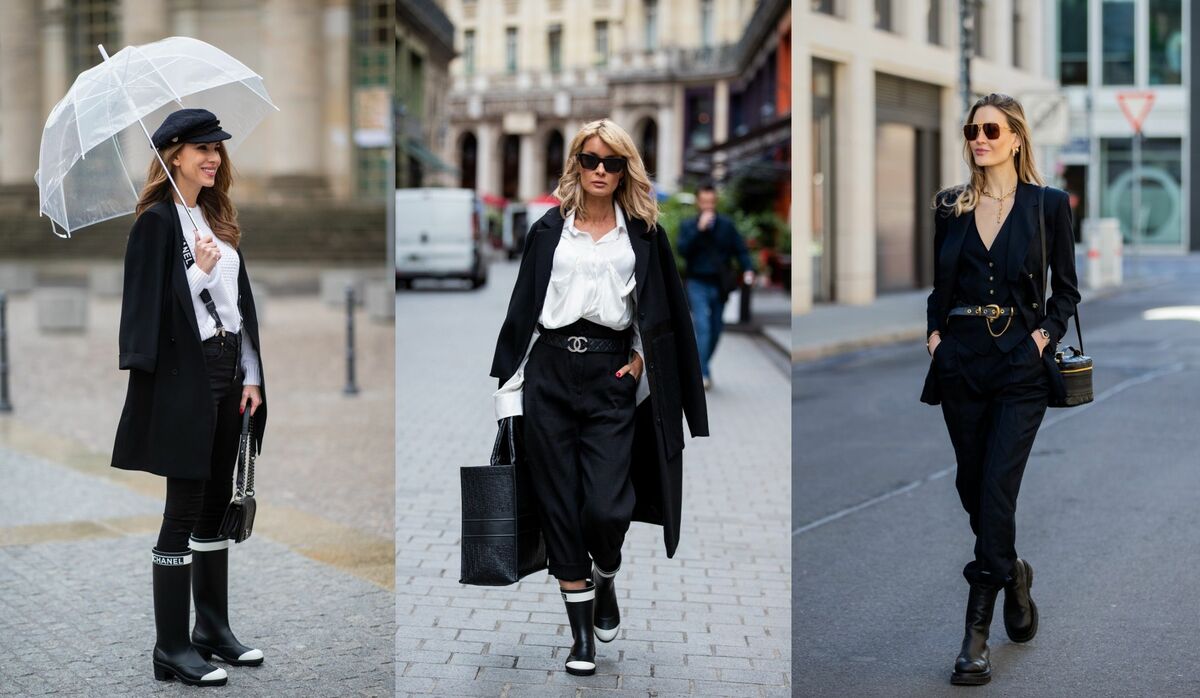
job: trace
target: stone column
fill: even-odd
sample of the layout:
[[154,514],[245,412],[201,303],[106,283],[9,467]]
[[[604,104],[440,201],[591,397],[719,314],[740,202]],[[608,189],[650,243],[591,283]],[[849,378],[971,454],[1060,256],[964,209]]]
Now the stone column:
[[518,189],[518,198],[522,201],[527,201],[537,196],[540,192],[540,183],[544,177],[544,163],[540,162],[537,152],[537,146],[540,141],[538,134],[534,132],[520,135]]
[[791,311],[793,315],[805,314],[812,309],[813,293],[811,242],[812,233],[812,155],[811,151],[812,103],[811,79],[812,58],[804,41],[792,45],[792,84],[799,87],[793,90],[791,134],[792,140],[792,194],[789,224],[792,232],[792,276]]
[[321,130],[323,79],[322,53],[313,49],[322,41],[320,3],[315,0],[265,0],[263,4],[263,37],[264,78],[274,102],[281,111],[269,122],[269,174],[267,199],[276,202],[310,201],[328,196],[328,185],[322,166],[323,139]]
[[37,207],[37,190],[33,177],[37,169],[41,132],[44,125],[39,75],[38,0],[17,0],[0,4],[0,94],[4,96],[0,114],[0,197],[6,204]]
[[673,88],[673,92],[657,110],[656,117],[658,128],[658,152],[657,157],[659,174],[658,183],[666,192],[673,193],[679,190],[679,181],[682,170],[682,126],[680,116],[683,106],[683,88],[677,85]]
[[350,87],[351,11],[347,0],[327,0],[322,19],[322,30],[324,61],[324,99],[322,104],[324,136],[323,168],[333,195],[337,200],[348,200],[354,197],[353,147],[351,143]]
[[865,304],[875,300],[876,200],[873,183],[875,179],[876,117],[875,76],[870,60],[862,56],[853,56],[846,65],[837,70],[835,91],[840,96],[837,120],[839,127],[835,147],[835,157],[838,164],[836,180],[837,190],[834,203],[838,214],[836,230],[834,269],[837,302],[852,304]]
[[499,195],[500,191],[495,180],[500,168],[497,159],[500,155],[498,147],[498,131],[494,123],[478,122],[476,129],[477,140],[476,183],[476,190],[481,196],[487,194]]
[[[719,80],[714,84],[713,117],[713,144],[718,145],[723,144],[728,140],[729,124],[729,87],[728,80]],[[728,153],[721,152],[714,154],[713,163],[713,178],[719,181],[724,179],[727,171],[726,159]]]
[[65,34],[63,0],[42,0],[41,57],[41,114],[47,117],[55,105],[66,93],[75,76],[68,74],[66,39]]
[[162,39],[171,34],[168,13],[168,3],[157,0],[121,0],[120,5],[121,31],[121,46],[107,47],[110,54],[127,45],[141,45]]

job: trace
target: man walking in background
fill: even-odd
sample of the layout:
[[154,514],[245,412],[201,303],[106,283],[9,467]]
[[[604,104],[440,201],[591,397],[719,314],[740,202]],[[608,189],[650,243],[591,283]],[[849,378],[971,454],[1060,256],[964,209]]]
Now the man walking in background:
[[754,271],[745,242],[730,219],[716,212],[717,194],[713,184],[705,183],[697,190],[696,199],[699,217],[683,222],[677,244],[678,251],[686,263],[686,286],[696,334],[704,385],[707,390],[712,384],[710,362],[723,328],[722,316],[725,304],[731,292],[738,287],[737,276],[729,261],[734,257],[738,258],[745,285],[751,285],[754,279]]

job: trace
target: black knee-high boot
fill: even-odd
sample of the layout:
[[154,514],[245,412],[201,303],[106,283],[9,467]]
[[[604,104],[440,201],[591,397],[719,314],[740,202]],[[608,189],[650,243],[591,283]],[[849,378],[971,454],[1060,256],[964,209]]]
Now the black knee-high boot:
[[989,653],[987,644],[995,603],[1000,587],[971,583],[968,598],[965,617],[965,633],[960,653],[956,660],[951,680],[951,684],[964,685],[980,685],[988,683],[991,677]]
[[190,579],[192,563],[191,553],[164,553],[153,550],[153,598],[156,632],[156,641],[152,656],[155,678],[162,681],[177,678],[187,685],[206,686],[221,686],[227,683],[227,672],[208,663],[193,647],[188,637],[190,602]]
[[573,640],[572,649],[565,662],[566,671],[572,675],[587,676],[595,673],[595,645],[593,639],[594,626],[593,621],[595,598],[595,586],[589,583],[586,588],[581,590],[572,590],[560,589],[566,608],[572,632]]
[[190,542],[194,557],[192,581],[196,612],[196,623],[192,635],[192,643],[205,660],[215,656],[227,663],[240,666],[257,666],[263,664],[264,656],[261,650],[248,647],[239,642],[230,628],[228,618],[228,570],[229,540],[224,538],[202,539],[192,538]]
[[594,617],[594,631],[597,638],[602,642],[611,642],[618,635],[620,623],[620,613],[615,588],[615,576],[619,568],[610,572],[605,572],[594,564],[593,571],[596,589],[596,595]]

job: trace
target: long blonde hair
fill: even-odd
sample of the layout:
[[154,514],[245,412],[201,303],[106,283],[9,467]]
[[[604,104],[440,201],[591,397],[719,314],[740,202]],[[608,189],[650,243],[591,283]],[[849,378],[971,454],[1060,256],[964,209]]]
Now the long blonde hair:
[[553,195],[559,199],[564,216],[573,209],[578,217],[582,215],[584,195],[580,184],[581,168],[576,157],[582,150],[584,143],[593,136],[597,136],[618,155],[626,158],[626,167],[613,196],[627,216],[639,219],[646,223],[650,231],[654,231],[659,215],[659,211],[654,190],[640,155],[628,133],[614,122],[606,118],[586,123],[573,138],[567,151],[565,167]]
[[[1044,185],[1044,181],[1036,167],[1030,131],[1022,106],[1014,97],[1000,93],[991,93],[977,100],[968,113],[965,124],[973,123],[976,111],[985,106],[992,106],[1004,114],[1008,122],[1008,126],[1020,142],[1020,147],[1014,156],[1014,164],[1019,182]],[[963,138],[963,154],[969,168],[970,178],[968,183],[940,191],[934,198],[933,207],[952,207],[956,216],[974,210],[985,185],[985,169],[975,163],[970,142]]]
[[[214,186],[202,187],[197,198],[197,202],[214,234],[235,249],[240,246],[240,230],[237,211],[228,194],[233,181],[233,166],[226,148],[221,146],[221,162],[216,172]],[[140,216],[144,211],[160,201],[173,201],[173,189],[159,160],[156,156],[150,160],[146,182],[141,192],[135,210],[136,216]],[[187,144],[179,143],[160,150],[162,162],[170,162]]]

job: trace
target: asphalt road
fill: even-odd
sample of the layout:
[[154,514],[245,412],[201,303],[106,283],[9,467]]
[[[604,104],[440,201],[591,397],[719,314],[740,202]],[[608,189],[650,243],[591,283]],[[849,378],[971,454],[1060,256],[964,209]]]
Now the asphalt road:
[[[1039,696],[1196,696],[1200,691],[1190,663],[1199,638],[1196,570],[1200,549],[1200,257],[1144,262],[1138,287],[1082,305],[1086,348],[1096,361],[1096,402],[1085,408],[1048,411],[1025,474],[1018,510],[1018,550],[1035,568],[1034,597],[1040,608],[1040,634],[1025,646],[1009,642],[998,613],[992,628],[993,681],[972,695]],[[950,686],[949,675],[961,641],[967,587],[960,570],[970,557],[973,539],[954,490],[954,459],[940,410],[917,402],[928,358],[921,344],[877,348],[793,367],[793,683],[796,696],[940,696],[968,690]],[[1150,319],[1163,314],[1191,319]]]

